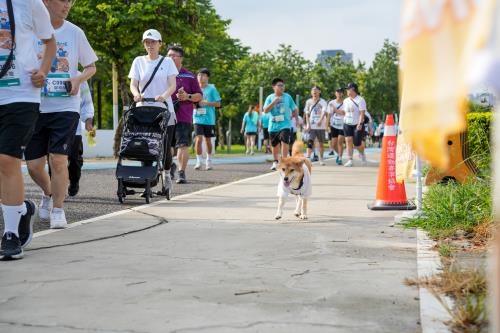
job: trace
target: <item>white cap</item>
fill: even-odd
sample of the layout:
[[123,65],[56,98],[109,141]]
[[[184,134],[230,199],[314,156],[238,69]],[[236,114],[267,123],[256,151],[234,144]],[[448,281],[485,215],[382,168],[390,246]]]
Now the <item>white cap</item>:
[[160,32],[154,29],[149,29],[143,33],[142,41],[149,39],[153,40],[160,41],[162,40]]

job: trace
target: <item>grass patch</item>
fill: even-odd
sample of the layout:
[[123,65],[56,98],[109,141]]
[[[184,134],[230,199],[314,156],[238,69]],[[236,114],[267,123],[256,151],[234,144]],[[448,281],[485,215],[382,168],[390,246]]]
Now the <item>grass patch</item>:
[[444,184],[437,184],[430,187],[423,200],[423,215],[408,219],[403,224],[407,227],[418,227],[428,232],[431,237],[437,239],[453,236],[459,230],[468,233],[474,233],[479,225],[490,224],[492,220],[491,184],[487,181],[481,180],[476,180],[461,184],[451,182]]
[[[415,280],[409,279],[405,280],[405,283],[410,286],[422,287],[428,289],[431,293],[443,306],[447,310],[451,317],[451,321],[446,323],[453,333],[484,333],[488,332],[487,300],[487,279],[484,269],[474,268],[465,269],[452,264],[445,267],[443,272],[434,276]],[[454,303],[452,308],[450,307],[444,297],[444,295],[452,298]]]

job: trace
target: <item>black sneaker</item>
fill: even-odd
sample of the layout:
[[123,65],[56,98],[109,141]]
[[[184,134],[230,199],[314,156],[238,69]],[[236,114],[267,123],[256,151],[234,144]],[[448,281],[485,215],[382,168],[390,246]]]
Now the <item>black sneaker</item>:
[[334,154],[333,150],[332,152],[331,150],[328,155],[331,156],[335,155]]
[[78,194],[79,190],[79,184],[77,183],[71,183],[69,187],[68,188],[68,195],[71,197],[76,196]]
[[22,248],[26,247],[31,241],[33,236],[33,229],[34,217],[36,209],[36,205],[30,200],[25,201],[27,212],[24,216],[21,216],[21,218],[18,229],[19,237],[21,244]]
[[18,237],[14,234],[10,232],[6,232],[2,238],[0,252],[0,260],[14,260],[23,258],[23,250],[21,246],[21,243]]
[[186,179],[185,172],[184,170],[180,170],[179,173],[179,177],[176,182],[178,184],[184,184],[186,183]]
[[313,162],[315,162],[319,161],[319,157],[316,155],[314,155],[312,159]]
[[174,163],[172,163],[170,170],[170,175],[172,180],[175,180],[175,174],[177,169],[177,165]]

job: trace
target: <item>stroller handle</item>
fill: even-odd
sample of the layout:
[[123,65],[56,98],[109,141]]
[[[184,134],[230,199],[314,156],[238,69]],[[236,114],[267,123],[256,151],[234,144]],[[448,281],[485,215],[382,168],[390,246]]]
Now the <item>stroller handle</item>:
[[155,98],[143,98],[143,101],[146,102],[156,102]]

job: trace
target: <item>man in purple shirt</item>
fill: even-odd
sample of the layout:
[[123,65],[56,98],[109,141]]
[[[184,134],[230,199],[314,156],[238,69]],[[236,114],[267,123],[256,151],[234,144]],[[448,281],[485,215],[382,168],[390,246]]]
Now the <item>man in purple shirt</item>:
[[186,183],[185,169],[186,169],[189,157],[188,147],[190,146],[190,141],[192,129],[193,114],[194,104],[200,101],[203,97],[202,92],[196,77],[193,73],[182,67],[184,52],[180,46],[176,45],[172,45],[168,47],[167,56],[173,60],[179,72],[176,82],[177,88],[172,97],[174,104],[176,114],[177,122],[175,130],[175,147],[178,149],[177,156],[179,163],[179,175],[176,183],[181,184]]

